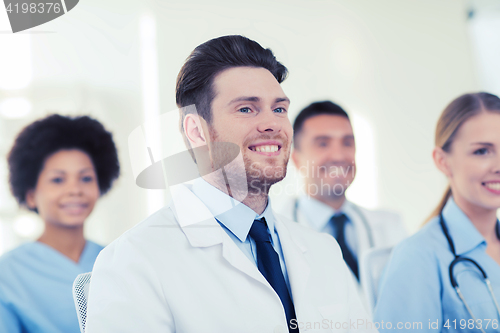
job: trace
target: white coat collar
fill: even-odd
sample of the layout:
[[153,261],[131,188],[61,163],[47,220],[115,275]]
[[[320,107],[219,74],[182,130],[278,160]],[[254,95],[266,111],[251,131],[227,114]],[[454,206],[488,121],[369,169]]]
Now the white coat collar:
[[[222,255],[231,265],[262,283],[271,287],[257,268],[243,253],[230,238],[217,221],[209,210],[197,196],[193,193],[189,184],[180,184],[171,187],[172,200],[170,206],[182,230],[192,247],[207,247],[223,243]],[[303,254],[308,249],[299,235],[291,235],[289,229],[281,219],[279,215],[275,215],[275,227],[278,233],[293,295],[295,301],[303,296],[307,284],[310,268]]]
[[224,231],[215,219],[213,215],[198,197],[190,190],[191,185],[187,184],[179,184],[170,187],[172,199],[169,205],[173,212],[181,229],[184,233],[190,244],[195,247],[206,247],[219,244],[223,241]]
[[221,223],[234,235],[242,242],[245,242],[251,227],[255,219],[265,218],[270,231],[273,235],[275,232],[275,224],[270,201],[268,197],[268,203],[263,213],[259,215],[252,209],[239,201],[231,197],[200,177],[194,181],[192,188],[192,192],[199,198],[217,220]]

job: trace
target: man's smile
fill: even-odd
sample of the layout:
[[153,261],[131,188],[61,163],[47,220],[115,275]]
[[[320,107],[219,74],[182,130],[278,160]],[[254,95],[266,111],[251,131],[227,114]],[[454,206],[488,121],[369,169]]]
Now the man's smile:
[[248,146],[249,150],[250,150],[261,155],[270,156],[275,156],[279,155],[281,150],[282,146],[281,142],[275,141],[266,141],[258,143],[254,144]]

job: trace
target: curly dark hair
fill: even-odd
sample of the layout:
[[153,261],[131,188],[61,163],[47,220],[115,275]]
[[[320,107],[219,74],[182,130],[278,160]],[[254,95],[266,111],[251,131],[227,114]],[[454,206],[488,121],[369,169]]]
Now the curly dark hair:
[[112,134],[106,130],[100,122],[88,116],[71,117],[54,114],[34,122],[24,128],[18,135],[8,155],[10,189],[13,195],[21,206],[26,206],[26,192],[36,187],[39,175],[47,158],[59,150],[70,149],[78,149],[88,154],[92,161],[96,171],[98,183],[101,195],[105,194],[111,187],[113,182],[119,175],[120,169],[116,146],[112,138]]

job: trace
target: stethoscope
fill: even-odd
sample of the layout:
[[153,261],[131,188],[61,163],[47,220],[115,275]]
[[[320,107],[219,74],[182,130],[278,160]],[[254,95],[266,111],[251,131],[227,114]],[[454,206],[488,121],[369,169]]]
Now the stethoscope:
[[[356,205],[352,204],[351,206],[352,208],[360,218],[367,232],[370,248],[374,248],[373,233],[371,228],[369,225],[367,220],[365,216],[361,211]],[[293,217],[294,221],[298,222],[298,198],[296,198],[294,202]]]
[[[477,320],[472,312],[462,293],[461,292],[457,282],[453,274],[453,270],[457,263],[466,261],[471,263],[478,268],[482,275],[495,305],[497,312],[500,317],[500,308],[494,293],[490,282],[485,271],[477,262],[472,259],[458,255],[456,253],[455,247],[452,239],[449,233],[442,214],[441,212],[440,217],[440,224],[444,234],[449,244],[451,251],[455,257],[449,266],[450,281],[452,285],[456,291],[459,297],[464,304],[468,312],[473,319],[476,324]],[[500,240],[500,228],[497,220],[496,230],[497,236]],[[479,329],[484,333],[486,332],[481,328]]]

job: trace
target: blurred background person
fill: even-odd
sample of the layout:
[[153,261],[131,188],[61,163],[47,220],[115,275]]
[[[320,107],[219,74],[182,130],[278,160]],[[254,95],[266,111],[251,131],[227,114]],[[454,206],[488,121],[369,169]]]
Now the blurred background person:
[[[122,180],[103,198],[86,223],[86,234],[100,244],[107,244],[169,202],[171,196],[169,190],[144,188],[137,186],[136,180],[146,166],[133,164],[128,144],[130,132],[146,123],[155,125],[156,129],[147,132],[146,140],[154,161],[162,161],[169,151],[175,153],[184,150],[183,141],[175,148],[171,143],[179,121],[172,121],[170,130],[160,131],[154,118],[177,109],[174,96],[175,82],[166,79],[176,75],[187,54],[197,45],[215,36],[240,34],[256,40],[283,55],[291,74],[284,86],[295,107],[289,110],[290,119],[294,119],[302,107],[313,101],[330,99],[347,106],[356,138],[356,180],[349,188],[347,198],[358,205],[371,209],[389,209],[399,212],[409,231],[414,232],[430,212],[439,196],[436,186],[446,187],[428,153],[433,144],[433,129],[440,112],[449,101],[464,92],[482,90],[500,93],[500,6],[498,1],[432,0],[385,1],[359,0],[308,1],[300,0],[285,4],[277,0],[257,0],[228,6],[225,0],[151,1],[86,0],[80,2],[67,14],[22,33],[0,35],[0,87],[0,156],[6,156],[15,137],[24,125],[47,115],[47,110],[63,110],[67,113],[81,110],[106,124],[120,150]],[[7,162],[0,158],[0,255],[24,242],[40,237],[43,224],[36,216],[22,212],[9,192]],[[287,177],[270,192],[274,207],[290,198],[277,190],[301,182],[293,163],[289,163]],[[10,31],[8,14],[4,9],[0,14],[0,31]],[[242,12],[259,14],[241,18]],[[149,160],[148,150],[144,147],[144,156]],[[401,200],[401,193],[405,193],[407,200]],[[277,12],[284,18],[276,21]]]
[[[127,230],[168,203],[171,198],[169,188],[145,188],[137,185],[137,181],[147,167],[185,149],[182,139],[176,147],[172,142],[178,130],[179,119],[160,125],[155,118],[177,109],[174,96],[175,82],[171,80],[195,46],[215,36],[240,34],[256,40],[276,51],[289,66],[290,74],[283,87],[292,101],[289,117],[294,120],[301,108],[313,101],[331,99],[349,107],[349,115],[356,138],[356,179],[347,192],[347,200],[369,209],[387,209],[399,212],[410,233],[415,232],[434,207],[446,185],[446,181],[435,167],[429,152],[434,145],[434,128],[440,113],[452,99],[466,92],[484,90],[500,94],[500,2],[491,0],[388,0],[380,1],[364,0],[298,1],[258,0],[230,5],[225,0],[155,1],[84,0],[80,2],[67,14],[21,33],[0,33],[0,156],[6,156],[16,136],[25,125],[46,116],[48,110],[62,110],[67,114],[76,115],[82,111],[105,124],[119,148],[121,180],[113,186],[114,190],[102,197],[85,224],[85,235],[101,245],[109,244]],[[38,239],[43,231],[43,223],[38,215],[20,210],[8,187],[8,165],[5,158],[0,158],[0,255],[26,242]],[[286,179],[272,187],[270,197],[275,207],[291,198],[281,189],[302,184],[294,164],[289,162]],[[146,143],[129,146],[131,132],[142,126]],[[8,12],[0,9],[0,31],[10,31]],[[149,164],[136,163],[132,153],[136,150]],[[241,17],[242,12],[259,14]],[[286,192],[296,197],[297,190]]]
[[28,125],[18,135],[8,156],[9,178],[12,193],[19,204],[38,214],[44,223],[44,231],[36,241],[23,244],[0,257],[0,332],[56,332],[67,333],[80,331],[72,294],[72,284],[78,274],[91,271],[96,258],[103,247],[84,238],[84,224],[99,198],[109,190],[120,171],[116,148],[111,135],[100,122],[87,116],[73,117],[52,115]]
[[[408,327],[396,327],[397,322],[421,323],[421,330],[428,332],[446,332],[469,331],[498,332],[500,289],[500,226],[496,216],[500,205],[500,98],[487,92],[461,95],[446,107],[437,123],[433,158],[437,167],[449,180],[449,187],[428,223],[416,234],[396,246],[381,282],[381,292],[375,311],[375,322],[384,321],[388,332],[398,328],[408,332]],[[487,285],[486,276],[492,284]],[[460,294],[454,288],[459,287]],[[392,329],[387,325],[391,321]],[[413,331],[419,329],[412,326]]]
[[398,214],[386,211],[366,209],[346,199],[346,191],[354,180],[356,172],[356,164],[355,160],[356,146],[355,138],[349,117],[345,110],[331,101],[313,102],[300,112],[294,122],[294,149],[291,156],[295,166],[304,179],[305,193],[295,198],[290,199],[281,212],[289,218],[319,231],[328,233],[335,237],[342,250],[344,259],[358,282],[360,278],[359,269],[359,261],[364,252],[371,248],[393,246],[408,234]]

